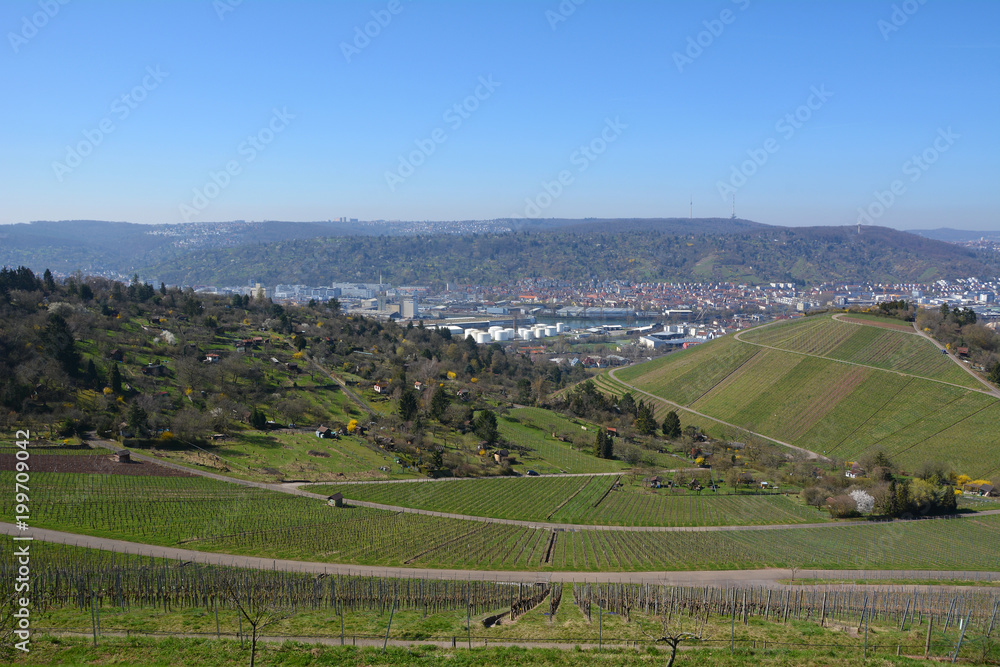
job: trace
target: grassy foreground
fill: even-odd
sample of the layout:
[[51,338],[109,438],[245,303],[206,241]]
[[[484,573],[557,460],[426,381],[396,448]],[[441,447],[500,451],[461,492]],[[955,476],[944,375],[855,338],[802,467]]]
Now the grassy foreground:
[[[258,651],[258,664],[281,665],[427,665],[447,664],[451,666],[546,665],[663,665],[667,658],[666,650],[646,647],[634,649],[606,648],[602,651],[574,649],[496,647],[467,649],[442,649],[434,646],[390,647],[383,654],[380,647],[324,646],[287,642],[280,644],[268,644]],[[249,650],[230,640],[117,638],[103,639],[97,649],[85,638],[48,637],[42,636],[33,641],[31,653],[17,657],[14,664],[35,665],[131,664],[154,665],[199,665],[207,667],[249,663]],[[884,654],[865,660],[861,651],[845,651],[841,649],[741,649],[731,652],[726,648],[701,649],[682,651],[675,664],[684,665],[742,666],[759,664],[764,659],[771,666],[807,666],[814,665],[851,667],[869,664],[896,665],[924,664],[924,661]]]

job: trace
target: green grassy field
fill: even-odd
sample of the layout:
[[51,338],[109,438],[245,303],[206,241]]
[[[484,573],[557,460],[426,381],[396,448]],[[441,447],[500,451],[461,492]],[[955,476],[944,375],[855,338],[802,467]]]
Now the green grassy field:
[[318,439],[312,430],[293,430],[285,429],[267,432],[246,429],[233,432],[228,438],[198,448],[181,441],[148,441],[131,445],[137,452],[197,469],[240,479],[271,482],[285,480],[317,481],[414,478],[416,474],[397,465],[390,454],[374,450],[359,437],[347,436],[340,439]]
[[[33,526],[133,541],[236,554],[327,562],[483,569],[546,570],[622,570],[733,569],[787,566],[830,568],[903,569],[996,569],[995,550],[960,548],[956,545],[996,544],[1000,533],[1000,516],[944,521],[924,521],[888,524],[846,524],[840,527],[696,532],[648,532],[588,530],[563,531],[442,518],[353,507],[333,508],[320,501],[198,478],[134,477],[36,472],[31,480]],[[0,500],[0,512],[13,516],[12,495]],[[13,487],[13,472],[2,472],[0,482]]]
[[[362,665],[447,665],[453,667],[494,667],[499,665],[548,666],[641,666],[665,664],[669,651],[663,644],[653,645],[643,631],[654,631],[660,619],[640,619],[628,624],[617,616],[605,615],[600,634],[596,622],[570,618],[557,624],[570,638],[565,643],[588,646],[574,649],[545,647],[527,648],[498,646],[507,636],[477,629],[471,650],[465,647],[462,628],[449,635],[438,633],[438,641],[447,644],[457,635],[457,648],[440,647],[417,637],[402,637],[410,646],[353,646],[350,633],[345,647],[289,641],[260,643],[257,654],[258,664],[286,666],[317,665],[353,666]],[[707,633],[705,641],[684,644],[675,664],[692,666],[747,667],[765,663],[773,667],[861,667],[867,665],[924,665],[921,627],[902,633],[876,627],[865,650],[864,639],[842,627],[824,629],[811,622],[795,621],[788,623],[752,621],[745,626],[737,624],[732,650],[723,619],[714,619],[701,630]],[[87,637],[64,637],[42,634],[32,639],[31,653],[17,659],[16,664],[33,665],[120,664],[225,666],[249,662],[250,648],[231,638],[102,637],[95,648]],[[962,659],[977,662],[985,649],[988,660],[996,653],[978,642],[966,641],[962,650]],[[934,640],[933,655],[943,659],[958,640],[953,632]],[[550,621],[524,617],[519,622],[524,630]],[[377,644],[379,632],[373,630],[367,638]],[[598,633],[604,637],[603,648],[597,649]],[[374,615],[372,626],[388,620]],[[903,645],[902,657],[896,655],[896,644]],[[188,615],[208,616],[204,611]]]
[[[829,456],[850,460],[879,446],[907,470],[929,460],[948,460],[958,472],[985,478],[1000,470],[995,453],[1000,447],[1000,431],[993,426],[1000,418],[1000,400],[969,388],[981,386],[922,337],[875,326],[839,322],[822,316],[784,322],[744,332],[742,339],[782,349],[763,348],[730,336],[616,372],[619,379],[643,390],[724,421]],[[597,382],[601,389],[620,394],[622,388],[609,378]]]
[[[697,495],[691,492],[667,489],[648,489],[623,477],[602,475],[589,477],[511,478],[404,484],[381,484],[321,485],[309,489],[324,494],[340,492],[348,499],[465,515],[571,524],[639,526],[685,526],[760,525],[826,522],[829,516],[784,495],[733,495],[728,488],[715,492],[706,490]],[[617,482],[618,488],[609,491]]]
[[[598,427],[583,421],[576,422],[552,412],[533,408],[523,408],[510,411],[511,420],[502,417],[497,421],[500,435],[515,446],[526,447],[533,451],[517,456],[521,464],[514,468],[520,470],[533,469],[541,473],[580,473],[613,472],[623,470],[626,466],[622,461],[599,459],[593,455],[593,441]],[[561,442],[553,434],[571,437],[572,442]]]

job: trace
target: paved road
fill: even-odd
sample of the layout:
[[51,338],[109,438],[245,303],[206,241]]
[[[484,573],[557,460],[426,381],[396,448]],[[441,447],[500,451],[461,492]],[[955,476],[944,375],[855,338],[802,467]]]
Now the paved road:
[[[274,559],[224,554],[137,543],[37,528],[22,533],[12,524],[0,523],[0,532],[9,535],[30,536],[35,540],[203,564],[275,570],[313,574],[339,574],[343,575],[458,580],[489,580],[519,583],[550,582],[603,582],[693,585],[725,585],[734,584],[785,587],[779,580],[793,578],[793,572],[788,569],[696,571],[623,572],[540,572],[439,569],[369,566]],[[800,579],[826,578],[831,579],[884,578],[896,574],[890,571],[826,570],[796,570],[794,576]],[[983,576],[982,572],[942,571],[924,574],[939,579],[972,579]],[[1000,573],[992,573],[994,580],[1000,579]]]

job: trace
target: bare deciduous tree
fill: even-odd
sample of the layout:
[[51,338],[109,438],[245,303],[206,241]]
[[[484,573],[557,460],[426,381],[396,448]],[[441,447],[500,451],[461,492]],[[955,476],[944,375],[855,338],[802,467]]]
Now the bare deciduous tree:
[[295,610],[283,600],[278,585],[232,574],[223,581],[223,588],[225,596],[251,628],[250,667],[255,667],[256,649],[257,643],[266,628],[293,615]]
[[[684,642],[692,642],[701,640],[703,628],[696,633],[685,630],[684,618],[679,609],[676,613],[663,615],[661,619],[662,623],[659,637],[649,634],[640,622],[639,626],[642,632],[656,643],[665,643],[670,649],[666,667],[672,667],[675,661],[678,648]],[[693,619],[693,623],[697,624],[697,619]]]

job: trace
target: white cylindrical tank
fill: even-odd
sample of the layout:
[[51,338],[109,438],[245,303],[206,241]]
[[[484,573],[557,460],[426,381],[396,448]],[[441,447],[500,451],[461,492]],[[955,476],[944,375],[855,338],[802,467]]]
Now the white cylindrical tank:
[[518,335],[521,339],[526,340],[531,340],[535,338],[534,333],[531,329],[527,328],[519,328],[518,331]]
[[546,336],[555,336],[557,333],[557,327],[555,326],[546,326],[545,329]]
[[480,344],[486,344],[491,342],[492,338],[491,334],[487,332],[478,331],[474,336],[475,341]]
[[568,326],[563,323],[556,323],[557,333],[564,333],[568,331]]

